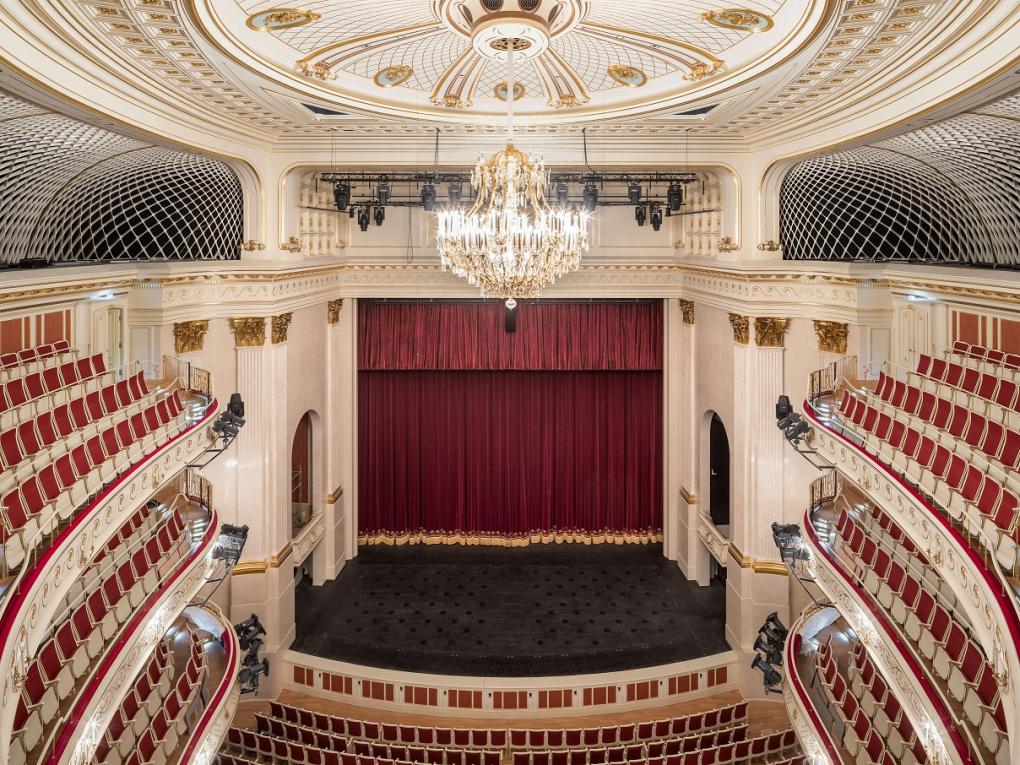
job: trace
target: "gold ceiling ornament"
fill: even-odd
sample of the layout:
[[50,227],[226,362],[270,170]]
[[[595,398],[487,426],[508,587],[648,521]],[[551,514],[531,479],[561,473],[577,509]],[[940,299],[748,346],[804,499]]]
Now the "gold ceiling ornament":
[[315,12],[292,8],[272,8],[250,15],[246,21],[248,27],[257,31],[279,31],[307,24],[321,19],[321,15]]
[[295,236],[289,236],[287,241],[280,244],[280,249],[293,253],[299,252],[303,249],[303,245],[300,239]]
[[338,323],[343,304],[343,299],[334,299],[327,302],[327,323],[333,325]]
[[442,267],[478,287],[483,297],[497,297],[505,300],[508,307],[514,308],[517,298],[534,297],[561,275],[579,269],[582,254],[588,250],[589,213],[577,206],[552,206],[544,194],[550,180],[542,160],[534,161],[528,155],[514,147],[514,45],[510,44],[507,57],[507,142],[505,148],[488,158],[480,157],[470,177],[475,199],[469,208],[451,207],[438,211],[436,237]]
[[438,106],[453,109],[465,108],[468,105],[460,97],[452,95],[447,95],[437,99],[433,102]]
[[814,320],[813,324],[817,338],[819,351],[841,355],[845,355],[847,351],[848,337],[848,324],[832,321]]
[[761,12],[743,8],[724,8],[724,9],[704,11],[701,15],[702,20],[719,27],[743,31],[756,32],[764,32],[772,28],[774,23],[771,17]]
[[588,99],[582,99],[574,95],[565,95],[556,100],[554,104],[555,108],[572,108],[582,106],[588,102]]
[[693,325],[695,322],[695,305],[693,301],[683,299],[679,299],[678,302],[682,315],[683,323]]
[[692,64],[689,72],[682,77],[686,81],[697,82],[706,79],[718,73],[722,69],[722,65],[714,62],[710,64],[703,62],[697,62]]
[[252,239],[250,239],[243,242],[239,245],[240,250],[245,252],[264,251],[265,249],[265,244]]
[[759,251],[774,252],[781,250],[781,245],[779,242],[772,240],[768,240],[765,242],[760,243],[756,246]]
[[306,60],[302,60],[297,63],[297,71],[305,77],[322,81],[336,80],[336,75],[328,64],[321,62],[312,63]]
[[235,344],[236,348],[253,347],[262,347],[265,342],[265,329],[266,321],[264,317],[231,318],[231,327],[235,337]]
[[718,252],[732,252],[738,250],[739,246],[730,236],[724,236],[726,237],[721,237],[717,245]]
[[175,347],[175,353],[179,355],[201,351],[204,344],[204,340],[209,324],[208,320],[194,320],[173,324],[173,332]]
[[728,316],[733,333],[734,342],[743,345],[747,345],[750,339],[749,322],[749,317],[734,313],[729,313]]
[[640,87],[646,84],[648,80],[648,76],[640,69],[629,64],[611,64],[607,69],[607,73],[610,78],[621,85],[635,88]]
[[[493,93],[495,97],[503,101],[507,101],[507,81],[499,82],[494,88]],[[518,101],[524,98],[526,94],[526,88],[521,82],[514,82],[514,100]]]
[[755,319],[755,343],[758,347],[777,348],[785,348],[785,337],[789,324],[789,319],[784,318],[760,317]]
[[289,327],[293,316],[292,312],[287,312],[271,318],[271,340],[272,344],[280,344],[287,341]]
[[389,88],[398,86],[408,81],[413,73],[413,67],[402,64],[400,65],[386,67],[375,74],[372,81],[378,86],[384,88]]

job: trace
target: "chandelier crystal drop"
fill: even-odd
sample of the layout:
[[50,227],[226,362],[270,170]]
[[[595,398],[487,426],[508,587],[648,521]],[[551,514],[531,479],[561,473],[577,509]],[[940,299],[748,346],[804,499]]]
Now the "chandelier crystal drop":
[[439,211],[437,237],[442,267],[478,287],[484,297],[503,298],[511,308],[518,298],[535,296],[562,275],[579,268],[582,255],[589,249],[588,229],[590,214],[575,206],[550,206],[545,197],[548,175],[543,162],[534,160],[513,146],[513,40],[508,45],[507,105],[508,109],[508,146],[486,159],[482,156],[470,176],[476,199],[468,210],[453,208]]

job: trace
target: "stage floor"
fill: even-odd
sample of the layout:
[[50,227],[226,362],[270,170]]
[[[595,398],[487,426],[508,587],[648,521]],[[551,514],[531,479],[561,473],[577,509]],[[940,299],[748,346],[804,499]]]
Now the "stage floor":
[[662,557],[661,545],[564,545],[535,545],[517,549],[439,546],[363,547],[336,580],[318,588],[302,582],[296,590],[297,637],[291,649],[303,653],[372,667],[437,674],[503,677],[582,674],[642,668],[702,657],[726,651],[724,585],[701,587],[686,580],[675,564]]

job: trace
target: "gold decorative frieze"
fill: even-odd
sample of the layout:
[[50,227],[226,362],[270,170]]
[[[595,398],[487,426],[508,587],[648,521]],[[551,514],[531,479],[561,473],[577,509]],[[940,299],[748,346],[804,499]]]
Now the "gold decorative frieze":
[[556,100],[554,104],[555,108],[572,108],[581,106],[588,102],[588,98],[580,98],[574,95],[565,95]]
[[208,320],[195,320],[173,324],[173,331],[176,355],[198,352],[203,349],[204,340],[209,324]]
[[717,245],[718,252],[730,252],[738,250],[739,246],[730,236],[724,236],[726,237],[721,237]]
[[271,342],[274,344],[279,344],[287,341],[288,331],[293,315],[290,311],[277,316],[273,316],[271,322]]
[[678,302],[682,315],[684,323],[693,325],[695,322],[695,306],[693,301],[683,299],[679,299]]
[[231,327],[235,337],[235,346],[239,348],[246,347],[262,347],[265,342],[265,329],[266,321],[264,317],[231,318]]
[[750,337],[749,317],[729,312],[728,317],[733,333],[734,341],[739,344],[744,345],[748,345]]
[[293,8],[271,8],[249,16],[246,23],[249,28],[259,31],[279,31],[307,24],[316,21],[321,17],[319,13]]
[[327,324],[336,324],[338,323],[343,304],[343,299],[328,300],[327,307]]
[[785,347],[785,337],[789,324],[789,318],[760,317],[755,319],[755,344],[760,347],[780,348]]
[[636,67],[625,64],[612,64],[607,69],[607,73],[610,78],[621,85],[636,88],[647,84],[648,78],[644,71]]
[[843,355],[847,354],[848,324],[832,321],[814,320],[813,324],[817,337],[819,351]]
[[771,29],[774,23],[771,17],[763,13],[749,9],[741,8],[727,8],[716,10],[709,10],[702,13],[701,18],[705,21],[718,27],[743,31],[762,32]]

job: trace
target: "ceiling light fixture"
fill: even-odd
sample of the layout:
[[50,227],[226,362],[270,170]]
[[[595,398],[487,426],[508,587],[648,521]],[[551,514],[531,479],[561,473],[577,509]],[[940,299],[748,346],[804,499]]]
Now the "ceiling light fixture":
[[467,210],[452,208],[439,211],[437,238],[442,266],[480,289],[483,296],[503,298],[510,309],[516,305],[516,298],[536,296],[558,277],[579,267],[581,256],[589,248],[588,227],[590,216],[588,210],[565,206],[551,207],[545,198],[548,176],[542,161],[535,161],[514,147],[514,50],[518,40],[510,34],[504,37],[507,63],[507,146],[487,159],[481,157],[472,174],[471,184],[475,191],[475,203]]

